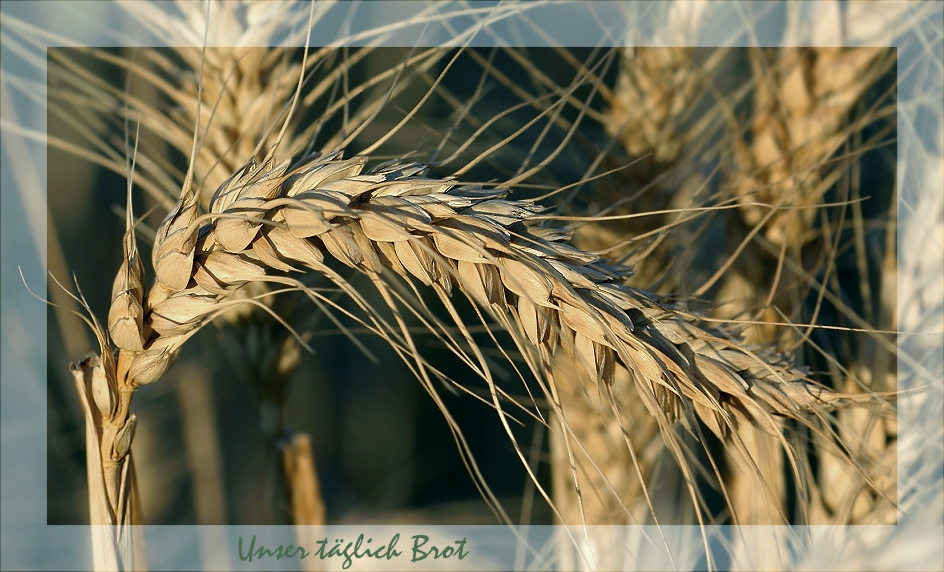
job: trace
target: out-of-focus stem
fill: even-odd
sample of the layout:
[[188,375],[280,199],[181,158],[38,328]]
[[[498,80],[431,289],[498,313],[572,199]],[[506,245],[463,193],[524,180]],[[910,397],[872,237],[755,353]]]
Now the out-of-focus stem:
[[[217,429],[217,419],[210,380],[201,368],[188,367],[179,374],[184,383],[178,384],[176,392],[181,413],[188,465],[192,474],[192,488],[197,524],[206,525],[226,524],[226,510],[220,441]],[[231,564],[225,551],[221,551],[217,548],[225,544],[225,537],[211,527],[201,526],[200,530],[203,565],[204,569],[230,569]]]
[[323,502],[313,454],[309,436],[302,432],[285,434],[276,445],[281,468],[280,479],[287,493],[287,498],[292,524],[304,526],[316,526],[325,524],[325,507]]

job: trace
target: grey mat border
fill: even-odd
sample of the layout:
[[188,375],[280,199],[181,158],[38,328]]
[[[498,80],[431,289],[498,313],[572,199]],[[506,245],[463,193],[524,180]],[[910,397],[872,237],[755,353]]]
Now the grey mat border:
[[[46,145],[20,136],[19,127],[45,134],[45,106],[6,91],[3,109],[2,190],[2,252],[0,292],[2,358],[0,390],[0,567],[5,570],[81,570],[90,568],[89,526],[46,526],[46,308],[28,295],[20,282],[19,267],[31,286],[44,284]],[[619,42],[624,30],[633,29],[632,44],[650,46],[652,25],[665,16],[660,2],[528,3],[525,13],[535,29],[510,14],[489,26],[495,33],[477,35],[472,45],[541,45],[592,46]],[[914,205],[922,193],[941,193],[942,189],[904,175],[911,166],[922,164],[944,117],[942,100],[941,3],[910,2],[907,13],[921,16],[914,26],[933,47],[916,52],[899,48],[899,114],[898,173],[901,201]],[[50,32],[47,45],[160,46],[159,40],[146,30],[132,28],[110,2],[3,2],[1,25],[6,38],[9,16]],[[292,538],[292,529],[270,526],[249,527],[145,526],[153,570],[197,569],[225,562],[201,551],[199,538],[224,538],[231,542],[226,562],[241,569],[277,569],[271,561],[260,567],[247,566],[235,558],[234,539],[247,533],[274,540]],[[784,26],[781,3],[774,2],[720,2],[712,10],[728,15],[713,22],[690,45],[778,45]],[[540,562],[521,555],[509,540],[514,538],[505,527],[390,527],[331,528],[330,533],[352,537],[359,531],[375,531],[378,538],[409,530],[427,534],[468,534],[494,558],[474,565],[500,569]],[[383,39],[366,36],[354,43],[413,46],[422,30],[422,45],[440,45],[451,37],[444,27],[408,26]],[[392,22],[405,20],[423,4],[415,2],[373,2],[360,5],[377,19],[363,17],[362,22]],[[938,338],[926,350],[927,338],[905,337],[899,351],[912,356],[909,340],[921,341],[921,366],[938,380],[944,378],[943,346]],[[26,64],[7,43],[2,48],[3,72],[45,84],[46,67]],[[925,439],[932,472],[941,473],[935,455],[940,455],[941,419],[927,419],[916,439]],[[791,527],[800,539],[827,534],[849,539],[862,534],[862,527]],[[335,38],[344,14],[316,26],[316,38]],[[665,532],[683,542],[700,534],[695,527],[666,527]],[[528,533],[536,545],[552,541],[552,527],[531,527]],[[876,15],[895,12],[898,2],[874,2],[869,5]],[[9,152],[25,148],[33,164],[11,164]],[[918,534],[928,533],[927,542],[940,543],[938,521]],[[761,22],[753,22],[753,39],[738,32],[757,15],[765,15]],[[751,527],[750,533],[781,534],[786,527]],[[898,362],[901,380],[913,373],[910,360]],[[722,539],[738,532],[716,527],[709,531]],[[468,2],[469,8],[484,10],[496,6],[491,2]],[[809,3],[808,22],[816,21],[817,3]],[[641,526],[616,532],[635,535],[645,532]],[[451,21],[460,27],[472,25],[468,18]],[[907,554],[901,554],[901,570],[909,567]],[[440,13],[460,8],[454,4],[442,6]],[[940,332],[941,324],[934,323],[925,331]],[[925,256],[929,253],[902,252],[902,256]],[[32,49],[45,62],[44,49]],[[102,31],[120,29],[117,37]],[[902,75],[917,66],[922,72]]]

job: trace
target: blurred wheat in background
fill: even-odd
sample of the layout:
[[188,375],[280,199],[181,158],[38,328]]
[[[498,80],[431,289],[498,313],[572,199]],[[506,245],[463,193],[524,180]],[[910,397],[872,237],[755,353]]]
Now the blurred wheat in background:
[[[351,523],[571,524],[549,566],[556,569],[835,569],[934,569],[941,549],[912,540],[944,527],[940,430],[913,437],[941,412],[940,355],[944,313],[940,261],[944,245],[941,91],[941,13],[933,3],[774,3],[673,2],[612,5],[629,24],[603,47],[511,47],[479,37],[539,30],[540,3],[422,5],[404,21],[345,2],[119,2],[121,18],[173,48],[58,46],[36,55],[46,33],[4,13],[4,52],[47,70],[45,83],[4,71],[2,94],[46,100],[48,132],[28,133],[4,106],[4,154],[16,155],[11,136],[41,138],[48,146],[47,289],[37,294],[48,300],[48,523],[118,525],[92,531],[96,569],[146,569],[144,539],[131,524],[295,524],[300,544],[313,541],[317,525]],[[580,537],[586,525],[747,526],[717,554],[706,535],[693,546],[665,545],[668,560],[643,562],[646,548]],[[786,525],[862,525],[859,549],[797,538]],[[741,35],[700,41],[736,14],[750,30],[782,22],[778,48]],[[902,163],[902,100],[926,123],[913,163]],[[327,42],[316,30],[340,14],[342,25]],[[915,69],[900,69],[903,51],[917,52]],[[4,259],[4,292],[25,286],[10,277]]]

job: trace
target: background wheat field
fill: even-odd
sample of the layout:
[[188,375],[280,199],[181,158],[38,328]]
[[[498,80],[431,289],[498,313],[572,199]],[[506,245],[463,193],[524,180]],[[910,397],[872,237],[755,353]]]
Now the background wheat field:
[[[934,2],[312,3],[228,2],[5,3],[3,7],[3,569],[45,569],[69,560],[37,549],[51,537],[98,569],[178,566],[132,525],[303,525],[293,539],[303,544],[323,525],[570,525],[553,550],[515,567],[545,569],[939,569],[944,563],[944,398],[944,144],[942,7]],[[204,548],[226,535],[220,527],[190,566],[237,567]],[[89,523],[119,525],[92,535],[68,536]],[[589,536],[595,525],[609,525],[616,538]],[[379,181],[401,191],[357,191]],[[223,190],[235,188],[244,204],[240,212]],[[500,565],[472,559],[465,569]],[[302,209],[295,193],[320,207]],[[184,277],[172,274],[181,252]],[[299,192],[292,184],[323,180]]]

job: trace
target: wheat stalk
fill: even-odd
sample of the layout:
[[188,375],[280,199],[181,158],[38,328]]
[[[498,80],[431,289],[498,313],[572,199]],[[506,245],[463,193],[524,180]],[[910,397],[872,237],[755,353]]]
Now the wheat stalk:
[[97,356],[89,355],[81,361],[70,365],[86,422],[86,454],[89,497],[90,524],[92,524],[92,555],[96,570],[115,570],[122,569],[147,570],[147,561],[142,536],[134,533],[131,525],[141,524],[140,510],[130,449],[137,421],[133,413],[120,422],[110,408],[113,391],[107,386],[109,381],[105,363]]

